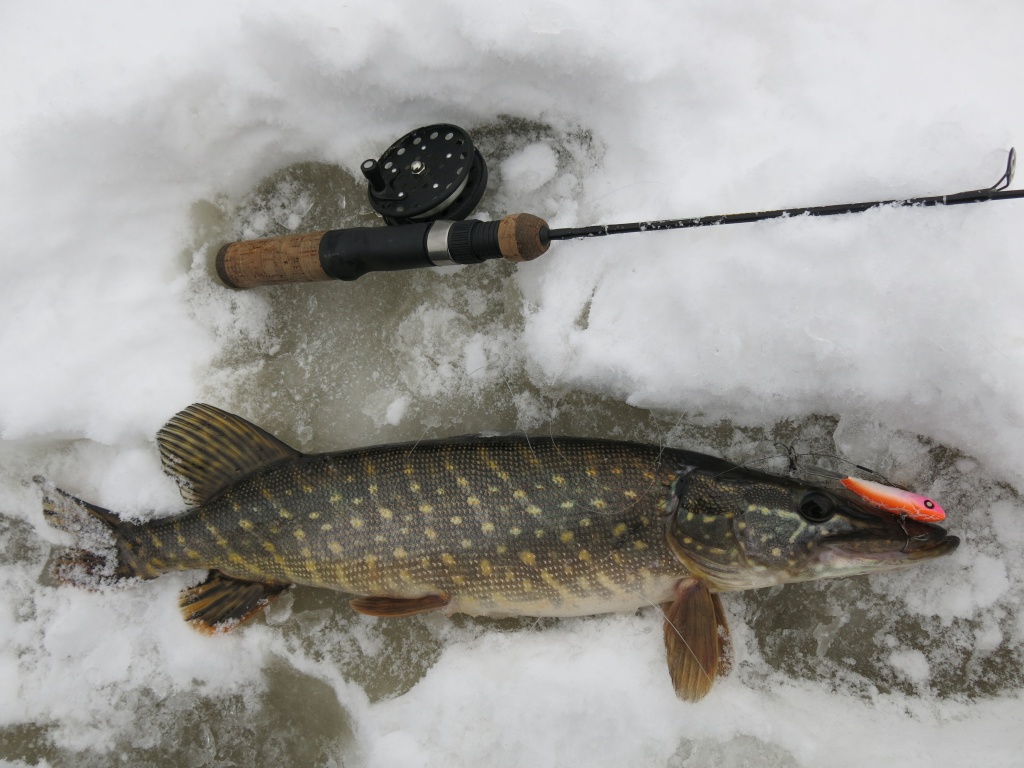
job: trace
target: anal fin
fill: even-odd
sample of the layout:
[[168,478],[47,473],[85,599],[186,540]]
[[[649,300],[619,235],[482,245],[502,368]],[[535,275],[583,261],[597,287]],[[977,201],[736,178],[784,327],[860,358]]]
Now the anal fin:
[[292,585],[288,584],[266,583],[235,579],[214,569],[204,582],[182,591],[179,596],[179,605],[184,618],[196,629],[207,634],[228,632],[253,616]]
[[377,596],[360,597],[351,600],[350,605],[355,611],[367,615],[381,617],[405,617],[440,609],[449,603],[448,597],[443,595],[431,594],[416,598],[396,598]]
[[700,579],[690,577],[677,584],[675,601],[662,606],[665,615],[664,634],[669,672],[678,696],[684,700],[697,701],[703,698],[711,689],[717,676],[726,672],[731,665],[731,644],[721,602]]

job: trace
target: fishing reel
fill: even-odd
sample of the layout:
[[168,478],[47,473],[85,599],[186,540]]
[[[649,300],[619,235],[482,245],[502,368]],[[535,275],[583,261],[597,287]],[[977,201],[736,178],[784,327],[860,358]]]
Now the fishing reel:
[[543,219],[527,213],[513,214],[496,221],[467,219],[484,194],[488,176],[485,160],[465,130],[450,124],[437,124],[415,129],[390,146],[379,159],[364,160],[360,168],[367,180],[369,203],[389,226],[350,228],[224,244],[215,258],[218,275],[227,286],[241,289],[265,285],[338,279],[350,281],[372,271],[390,271],[460,264],[475,264],[500,257],[513,262],[531,261],[547,251],[552,241],[673,229],[745,223],[806,215],[827,216],[861,212],[880,206],[944,206],[1024,197],[1024,190],[1011,190],[1016,154],[1011,147],[1003,176],[991,187],[948,195],[748,212],[690,218],[551,229]]
[[353,280],[371,271],[389,271],[436,266],[479,263],[497,257],[519,262],[536,258],[547,250],[549,242],[547,222],[529,214],[515,214],[498,221],[466,220],[484,195],[488,176],[486,162],[466,131],[452,124],[437,124],[415,129],[390,146],[379,159],[368,159],[359,166],[368,183],[368,202],[389,226],[348,228],[300,235],[230,243],[221,248],[216,259],[217,274],[226,285],[236,288],[333,279]]
[[370,159],[363,162],[361,169],[369,184],[368,195],[371,206],[390,225],[439,220],[463,220],[474,210],[484,194],[488,178],[487,167],[483,157],[466,131],[451,124],[437,124],[413,130],[390,146],[378,160]]

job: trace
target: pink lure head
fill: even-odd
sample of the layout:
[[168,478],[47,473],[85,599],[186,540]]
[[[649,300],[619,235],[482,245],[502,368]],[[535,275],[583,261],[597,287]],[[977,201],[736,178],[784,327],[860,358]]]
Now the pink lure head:
[[848,477],[841,480],[841,484],[864,500],[880,508],[897,515],[905,515],[920,522],[933,523],[944,520],[946,516],[944,510],[931,499],[908,491],[853,477]]

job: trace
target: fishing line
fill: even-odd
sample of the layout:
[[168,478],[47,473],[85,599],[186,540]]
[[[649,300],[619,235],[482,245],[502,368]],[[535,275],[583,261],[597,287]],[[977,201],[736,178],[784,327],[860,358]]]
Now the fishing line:
[[951,194],[745,212],[706,216],[552,229],[543,218],[527,213],[510,214],[498,221],[467,219],[484,194],[488,177],[486,162],[465,129],[444,123],[417,128],[394,143],[377,159],[368,159],[359,166],[367,181],[369,203],[388,226],[348,228],[225,244],[216,255],[216,271],[223,283],[238,290],[267,285],[337,279],[351,281],[368,273],[476,263],[501,258],[514,262],[530,261],[545,253],[553,242],[613,235],[746,223],[804,216],[832,216],[862,212],[880,207],[934,207],[1023,198],[1024,190],[1011,190],[1016,160],[1015,148],[1009,150],[1005,170],[997,182],[989,187]]

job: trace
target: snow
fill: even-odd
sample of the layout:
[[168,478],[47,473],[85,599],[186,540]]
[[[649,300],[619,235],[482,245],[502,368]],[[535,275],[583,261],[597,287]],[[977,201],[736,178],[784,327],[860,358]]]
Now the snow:
[[[1018,765],[1024,702],[1024,502],[1024,342],[1021,202],[906,210],[559,242],[538,261],[368,276],[354,282],[232,292],[216,283],[211,254],[229,239],[373,224],[357,166],[414,127],[448,121],[470,130],[492,171],[480,218],[534,212],[557,228],[962,191],[994,184],[1014,143],[1024,141],[1018,42],[1024,11],[1018,4],[859,0],[838,4],[711,2],[374,2],[41,2],[0,7],[0,590],[0,761],[14,765],[211,764],[458,765],[877,765]],[[302,450],[313,451],[478,431],[523,430],[646,439],[762,463],[789,443],[798,453],[838,455],[939,500],[962,544],[954,556],[902,573],[725,596],[740,664],[701,704],[685,705],[670,692],[655,613],[536,623],[430,617],[388,623],[352,615],[341,598],[300,589],[268,617],[226,637],[199,637],[180,622],[175,596],[195,573],[94,593],[58,587],[46,567],[51,549],[67,539],[43,523],[35,475],[136,519],[180,510],[176,486],[162,474],[153,435],[171,414],[200,399],[239,412]]]

